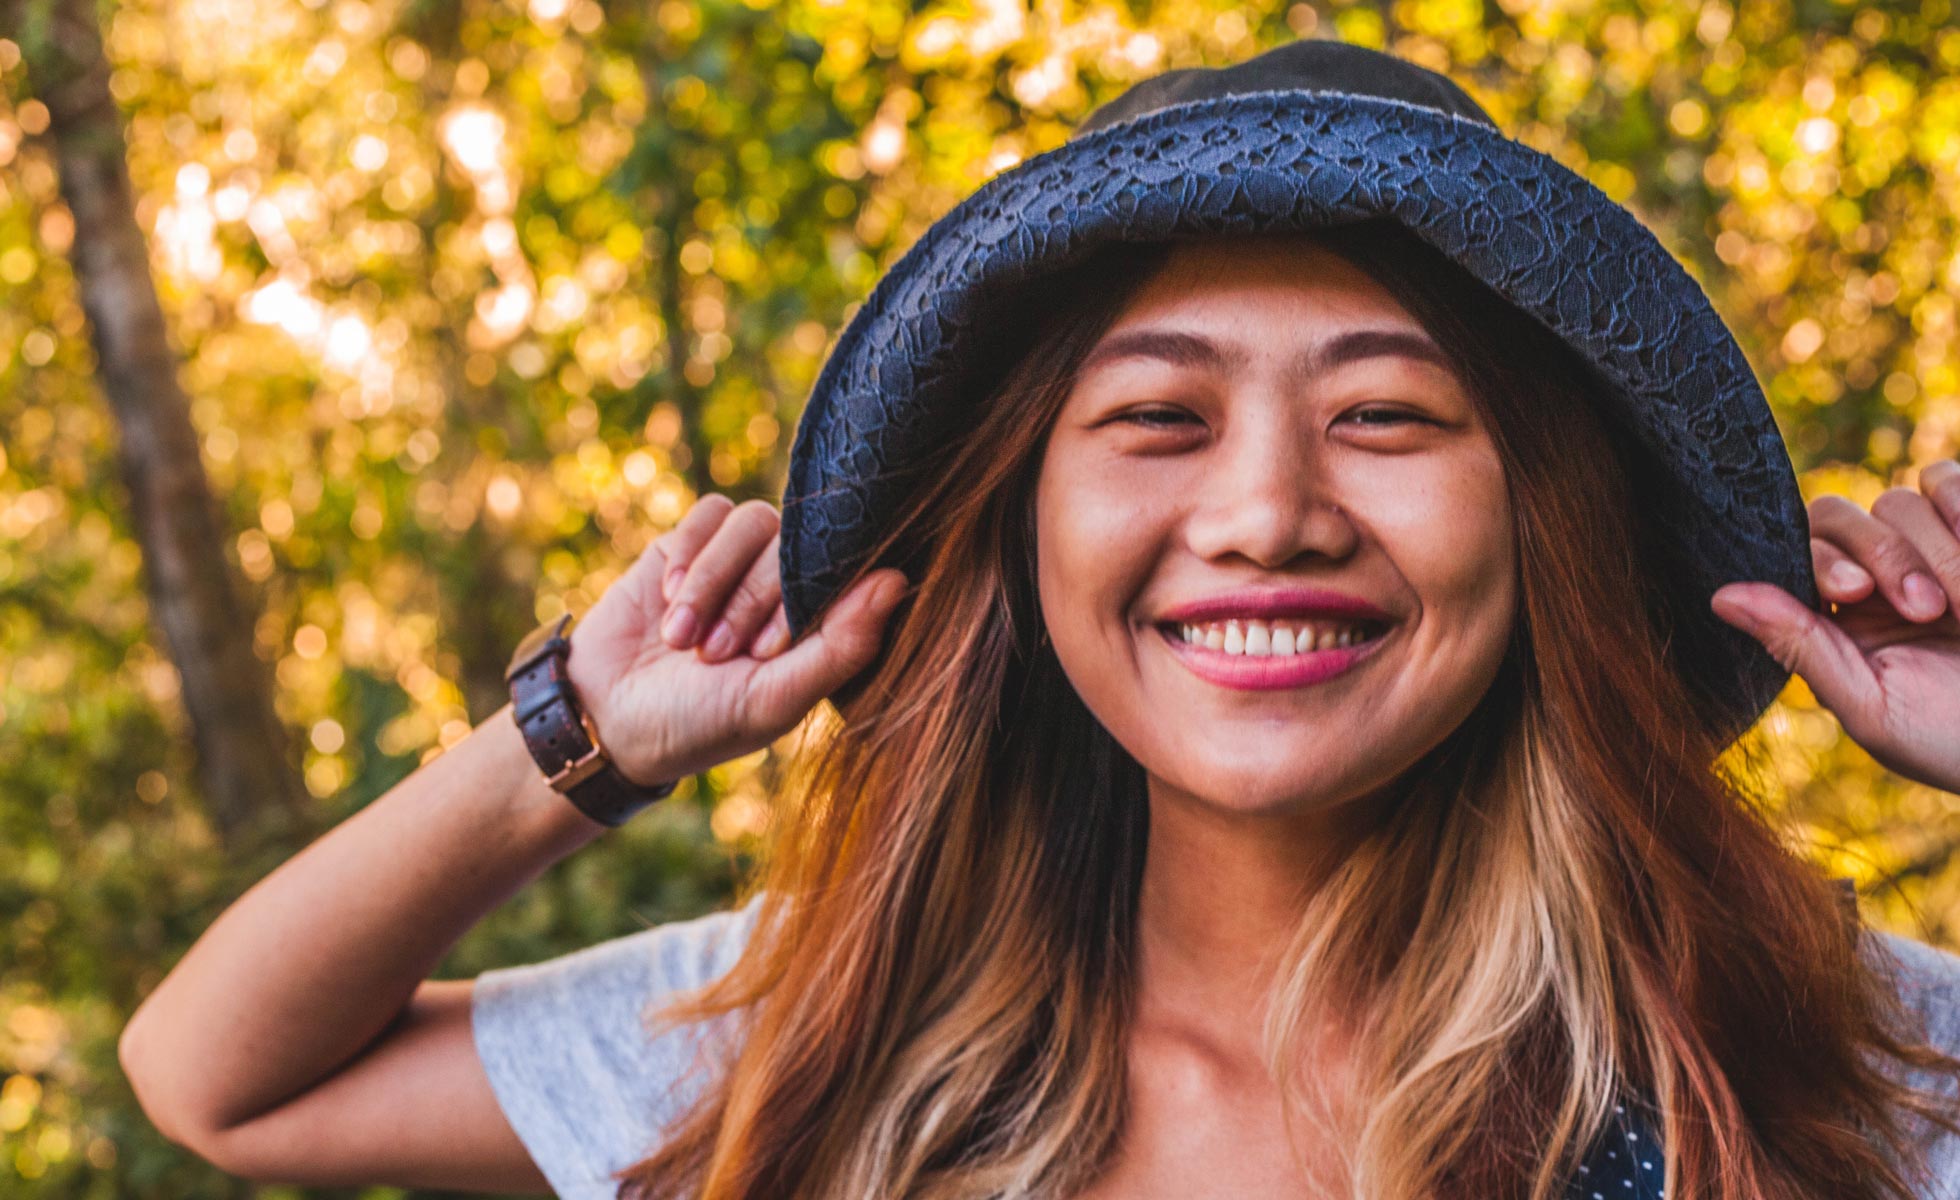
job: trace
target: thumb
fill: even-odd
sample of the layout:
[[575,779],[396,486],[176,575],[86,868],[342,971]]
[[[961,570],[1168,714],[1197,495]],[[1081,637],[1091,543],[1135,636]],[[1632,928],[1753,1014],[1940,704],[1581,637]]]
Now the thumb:
[[1774,584],[1737,582],[1718,589],[1711,598],[1711,608],[1719,618],[1757,639],[1784,667],[1801,676],[1822,704],[1839,715],[1876,708],[1880,690],[1876,674],[1851,638],[1838,626]]
[[[794,645],[759,665],[754,680],[769,696],[783,698],[784,707],[796,710],[786,719],[793,723],[821,698],[829,695],[870,663],[882,645],[888,617],[910,585],[902,572],[890,568],[873,571],[837,600],[818,625]],[[763,707],[773,710],[779,706],[764,701]]]

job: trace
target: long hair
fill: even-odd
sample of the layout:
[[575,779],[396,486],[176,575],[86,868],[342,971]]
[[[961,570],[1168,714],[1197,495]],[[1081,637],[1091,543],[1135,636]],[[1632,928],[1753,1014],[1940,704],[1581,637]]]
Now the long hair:
[[[1622,1103],[1642,1103],[1666,1147],[1666,1194],[1679,1200],[1903,1200],[1920,1181],[1911,1114],[1956,1128],[1936,1094],[1907,1089],[1895,1067],[1960,1069],[1928,1045],[1870,960],[1832,882],[1786,841],[1748,773],[1725,766],[1708,698],[1688,682],[1705,634],[1682,606],[1686,564],[1652,515],[1669,504],[1665,472],[1604,400],[1609,385],[1559,339],[1393,221],[1373,220],[1309,234],[1380,281],[1449,353],[1492,432],[1512,498],[1520,606],[1498,678],[1468,719],[1400,778],[1393,806],[1313,894],[1270,993],[1263,1045],[1289,1112],[1346,1148],[1346,1194],[1378,1200],[1553,1198]],[[911,498],[866,562],[914,563],[915,589],[891,619],[885,656],[812,718],[782,794],[784,820],[750,888],[761,892],[754,933],[729,973],[652,1015],[656,1024],[728,1021],[712,1077],[645,1159],[619,1173],[623,1200],[942,1200],[1075,1195],[1111,1162],[1123,1129],[1147,795],[1143,770],[1083,706],[1046,642],[1034,589],[1031,494],[1046,435],[1083,357],[1168,253],[1168,244],[1107,246],[1047,287],[1048,304],[1002,320],[1001,346],[1024,339],[936,453],[913,465]],[[1359,1017],[1357,1082],[1339,1112],[1296,1068],[1305,1035],[1336,1006]]]

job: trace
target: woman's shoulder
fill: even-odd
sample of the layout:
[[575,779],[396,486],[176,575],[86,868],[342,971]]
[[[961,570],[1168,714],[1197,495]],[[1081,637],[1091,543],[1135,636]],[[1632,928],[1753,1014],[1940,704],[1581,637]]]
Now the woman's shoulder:
[[661,1001],[720,978],[735,964],[753,928],[762,898],[760,892],[740,907],[652,927],[538,963],[489,971],[477,977],[472,992],[471,1025],[478,1056],[504,1114],[557,1194],[569,1200],[611,1200],[617,1190],[610,1173],[645,1156],[665,1126],[684,1111],[704,1081],[694,1069],[705,1026],[686,1026],[653,1033],[646,1020]]
[[[1911,1032],[1945,1054],[1960,1056],[1960,955],[1909,937],[1879,930],[1868,930],[1864,945],[1868,956],[1889,978],[1917,1027]],[[1924,1194],[1926,1200],[1960,1200],[1960,1138],[1918,1118],[1909,1119],[1924,1149],[1933,1187]],[[1926,1087],[1948,1097],[1960,1096],[1960,1090],[1951,1077],[1907,1069],[1899,1077],[1915,1086]]]
[[1953,1052],[1960,1046],[1960,955],[1903,935],[1875,929],[1867,931],[1866,948],[1871,958],[1889,975],[1908,1009],[1926,1019],[1926,1038],[1944,1051]]

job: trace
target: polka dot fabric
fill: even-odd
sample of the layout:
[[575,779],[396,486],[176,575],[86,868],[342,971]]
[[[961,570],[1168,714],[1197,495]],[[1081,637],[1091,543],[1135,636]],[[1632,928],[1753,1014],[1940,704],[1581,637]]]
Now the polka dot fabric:
[[1621,1105],[1616,1107],[1614,1121],[1610,1123],[1568,1186],[1565,1200],[1660,1200],[1664,1197],[1665,1163],[1663,1150],[1650,1119]]

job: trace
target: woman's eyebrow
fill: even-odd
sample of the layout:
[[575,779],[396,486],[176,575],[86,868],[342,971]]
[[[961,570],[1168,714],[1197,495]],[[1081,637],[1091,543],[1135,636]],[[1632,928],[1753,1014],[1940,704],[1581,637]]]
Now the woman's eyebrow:
[[[1097,344],[1084,359],[1079,370],[1085,373],[1092,368],[1115,360],[1133,357],[1155,358],[1175,366],[1235,370],[1245,368],[1248,357],[1242,349],[1222,346],[1203,336],[1182,331],[1141,329],[1112,334]],[[1454,367],[1446,353],[1426,335],[1403,329],[1377,328],[1347,331],[1314,344],[1302,356],[1296,368],[1309,376],[1370,357],[1396,356],[1429,362],[1450,371]]]

